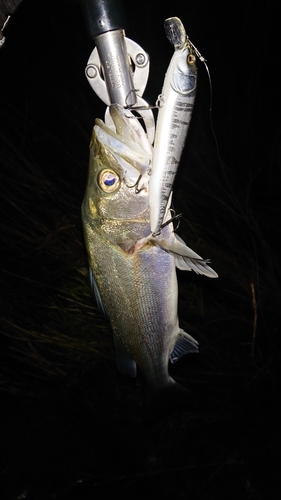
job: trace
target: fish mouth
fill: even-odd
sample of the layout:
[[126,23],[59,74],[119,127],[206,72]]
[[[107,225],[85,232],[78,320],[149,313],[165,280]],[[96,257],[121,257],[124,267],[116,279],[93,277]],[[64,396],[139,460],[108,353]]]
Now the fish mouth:
[[109,113],[106,114],[106,124],[100,119],[96,119],[94,128],[98,141],[114,155],[125,171],[128,169],[128,164],[139,173],[132,176],[148,173],[152,158],[153,149],[150,144],[146,134],[137,117],[130,111],[117,104],[113,104],[109,106]]

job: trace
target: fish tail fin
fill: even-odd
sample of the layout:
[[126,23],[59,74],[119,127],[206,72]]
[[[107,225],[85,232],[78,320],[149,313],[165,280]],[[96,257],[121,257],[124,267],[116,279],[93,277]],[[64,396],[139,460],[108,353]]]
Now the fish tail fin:
[[159,388],[148,389],[144,405],[143,417],[146,424],[150,424],[169,415],[174,412],[189,411],[192,409],[193,401],[193,396],[192,392],[185,388],[170,377],[170,380],[166,386]]

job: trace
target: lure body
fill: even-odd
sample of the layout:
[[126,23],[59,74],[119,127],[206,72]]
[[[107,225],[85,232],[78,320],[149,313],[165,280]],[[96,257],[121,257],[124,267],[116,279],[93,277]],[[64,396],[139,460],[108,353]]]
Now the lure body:
[[149,197],[151,232],[155,235],[160,233],[175,177],[182,153],[191,118],[196,95],[197,77],[196,59],[193,46],[188,39],[181,21],[177,18],[171,18],[165,21],[165,28],[167,36],[174,46],[175,50],[165,77],[162,92],[159,98],[160,108],[158,114],[152,164],[152,170],[149,183]]

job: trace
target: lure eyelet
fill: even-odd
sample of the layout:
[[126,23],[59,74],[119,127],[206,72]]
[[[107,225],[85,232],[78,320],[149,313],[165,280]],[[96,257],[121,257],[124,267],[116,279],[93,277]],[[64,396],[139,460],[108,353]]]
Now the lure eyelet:
[[196,56],[193,54],[189,54],[187,57],[187,63],[190,65],[194,65],[196,62]]
[[99,186],[104,192],[109,193],[115,192],[120,186],[120,178],[116,172],[112,170],[108,169],[105,169],[100,172],[98,176],[98,184]]

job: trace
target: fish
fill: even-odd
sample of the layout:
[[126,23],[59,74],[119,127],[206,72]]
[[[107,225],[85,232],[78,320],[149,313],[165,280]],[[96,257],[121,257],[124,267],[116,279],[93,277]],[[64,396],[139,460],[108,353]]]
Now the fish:
[[164,79],[162,92],[158,98],[159,109],[157,118],[151,174],[149,189],[149,200],[151,224],[151,232],[156,235],[160,232],[172,190],[174,181],[180,161],[191,119],[196,95],[197,81],[197,72],[195,52],[193,46],[187,37],[185,30],[180,19],[174,17],[166,20],[164,24],[166,33],[168,38],[174,46],[175,51],[172,57]]
[[150,213],[148,196],[150,177],[150,165],[153,155],[153,149],[142,126],[130,111],[117,104],[112,104],[109,109],[115,129],[109,128],[101,119],[96,119],[91,140],[88,179],[82,206],[82,217],[85,245],[88,255],[92,288],[101,311],[109,317],[113,333],[117,368],[123,373],[136,378],[139,369],[147,385],[152,392],[173,387],[177,384],[169,374],[169,361],[174,363],[185,354],[198,352],[198,342],[178,325],[178,289],[176,267],[214,278],[217,274],[204,259],[187,247],[183,241],[173,230],[170,207],[166,210],[164,220],[167,224],[158,236],[153,236],[150,229]]

